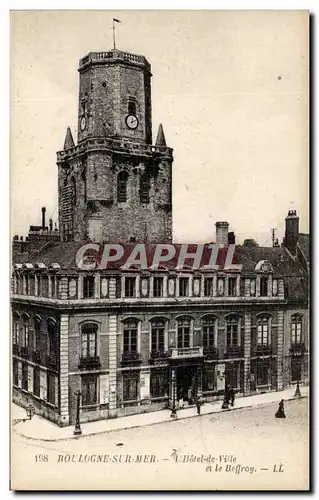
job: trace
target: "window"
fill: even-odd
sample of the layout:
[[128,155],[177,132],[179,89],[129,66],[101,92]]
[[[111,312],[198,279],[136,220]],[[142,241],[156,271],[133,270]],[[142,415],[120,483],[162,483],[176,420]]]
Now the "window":
[[38,316],[36,316],[34,320],[35,341],[36,350],[40,350],[41,338],[41,318]]
[[138,399],[138,373],[124,373],[123,376],[123,401],[134,401]]
[[15,359],[13,359],[13,385],[18,386],[18,378],[19,380],[18,373],[18,361]]
[[49,278],[50,282],[51,296],[53,298],[57,297],[56,296],[55,278],[55,277],[56,276],[50,276]]
[[136,287],[136,278],[134,277],[125,277],[125,288],[124,293],[125,291],[125,297],[130,298],[135,297]]
[[231,296],[236,296],[237,294],[237,278],[233,277],[229,277],[231,278],[228,278],[228,295]]
[[25,276],[25,294],[28,295],[29,295],[29,276]]
[[140,184],[140,199],[141,203],[149,203],[150,199],[149,195],[150,187],[150,181],[149,174],[147,173],[143,173],[141,177]]
[[83,358],[96,357],[97,353],[97,332],[98,326],[93,323],[89,323],[82,325],[81,342],[81,353]]
[[226,347],[237,347],[239,344],[239,320],[236,316],[231,318],[227,318],[226,323]]
[[42,276],[41,283],[42,283],[41,288],[41,295],[44,297],[48,297],[48,276]]
[[124,323],[123,336],[123,350],[124,354],[127,353],[136,353],[137,351],[137,332],[138,324],[137,320],[132,319],[132,320],[127,321]]
[[20,343],[20,324],[18,319],[15,319],[13,325],[13,344],[19,345]]
[[163,278],[161,277],[154,277],[153,280],[153,296],[156,297],[163,297]]
[[94,298],[94,285],[95,281],[93,276],[87,276],[83,278],[83,297],[86,298]]
[[22,344],[24,347],[28,347],[29,345],[29,319],[27,315],[23,316],[23,333]]
[[263,317],[258,319],[257,324],[257,345],[262,346],[268,346],[269,342],[269,321],[270,321],[269,317]]
[[29,279],[29,294],[32,296],[36,295],[35,294],[35,276],[30,276]]
[[167,370],[158,370],[156,371],[152,370],[151,375],[151,397],[154,398],[163,397],[167,396],[168,390],[168,383]]
[[183,278],[179,278],[179,296],[182,297],[186,297],[188,296],[189,284],[189,278],[185,278],[185,277]]
[[185,348],[190,347],[190,332],[191,322],[189,318],[180,318],[177,323],[178,343],[178,348]]
[[136,115],[136,99],[133,97],[129,97],[128,102],[128,114],[135,115]]
[[213,285],[214,279],[210,277],[204,279],[204,295],[207,296],[213,296]]
[[50,355],[56,355],[57,353],[57,329],[55,321],[53,319],[49,318],[47,324],[48,333],[49,341],[49,351]]
[[291,343],[293,344],[297,344],[301,343],[302,339],[302,317],[299,315],[293,315],[292,317],[291,330]]
[[34,367],[33,390],[34,395],[40,397],[40,369],[36,367],[35,369]]
[[122,171],[118,174],[117,187],[118,202],[126,202],[127,200],[127,186],[128,174],[126,171]]
[[87,406],[96,405],[97,403],[97,377],[91,375],[89,376],[82,377],[81,383],[82,401],[82,406]]
[[216,378],[215,367],[214,365],[204,364],[203,371],[202,379],[203,389],[205,391],[212,391],[216,390]]
[[165,347],[164,348],[165,326],[165,321],[160,319],[156,319],[151,322],[151,351],[154,352],[164,351]]
[[47,401],[52,404],[55,404],[55,386],[56,380],[55,376],[49,373],[48,372],[47,379]]
[[28,391],[28,365],[25,363],[23,363],[22,366],[22,389],[26,391]]
[[215,344],[216,319],[217,318],[211,317],[207,317],[203,319],[203,346],[204,348],[213,347]]
[[260,280],[260,296],[265,297],[268,295],[268,279],[264,277],[261,277]]
[[260,360],[260,358],[257,362],[257,385],[259,386],[268,385],[269,381],[269,361],[267,360]]

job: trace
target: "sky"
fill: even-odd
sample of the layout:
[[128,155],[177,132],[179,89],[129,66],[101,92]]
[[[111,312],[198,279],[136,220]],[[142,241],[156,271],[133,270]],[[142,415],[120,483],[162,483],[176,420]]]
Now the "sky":
[[227,220],[239,244],[246,238],[254,238],[262,245],[271,245],[271,228],[275,228],[280,242],[284,234],[284,220],[289,209],[296,209],[300,218],[300,232],[309,232],[308,204],[308,14],[300,11],[16,11],[11,13],[11,228],[13,234],[26,235],[30,224],[41,224],[41,206],[47,206],[47,217],[58,218],[56,152],[62,149],[67,126],[71,127],[75,139],[77,134],[78,60],[91,51],[112,49],[112,17],[120,19],[123,23],[116,26],[117,48],[146,56],[152,66],[153,140],[155,140],[159,122],[163,124],[167,144],[174,149],[173,178],[173,237],[175,242],[200,243],[215,240],[215,221]]

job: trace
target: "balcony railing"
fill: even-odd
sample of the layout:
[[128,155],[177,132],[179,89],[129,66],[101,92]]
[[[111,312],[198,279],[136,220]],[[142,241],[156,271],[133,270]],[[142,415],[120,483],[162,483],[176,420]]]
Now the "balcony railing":
[[20,352],[21,353],[19,353],[22,358],[28,359],[29,355],[29,351],[28,347],[24,346],[20,346],[19,348]]
[[47,368],[54,370],[57,370],[58,363],[57,362],[57,356],[54,354],[49,354],[51,355],[47,355],[46,360],[46,364]]
[[225,358],[239,358],[243,357],[243,348],[240,346],[227,346],[226,349],[225,354]]
[[306,351],[305,345],[304,342],[300,342],[298,343],[292,343],[290,349],[290,353],[293,355],[303,355]]
[[186,347],[184,348],[172,348],[171,351],[171,356],[169,356],[173,359],[179,358],[183,358],[202,357],[203,355],[203,347]]
[[170,354],[166,351],[151,351],[150,356],[150,362],[152,363],[156,362],[165,361],[168,359],[169,355]]
[[212,346],[213,347],[208,347],[204,348],[203,353],[205,357],[206,355],[206,359],[210,360],[213,359],[217,359],[218,357],[218,350],[217,348]]
[[124,352],[122,355],[122,363],[133,363],[140,362],[140,354],[137,352]]
[[254,355],[257,356],[264,356],[271,355],[272,353],[272,347],[269,345],[256,345],[255,349],[254,350]]
[[82,357],[80,358],[79,369],[83,369],[87,370],[94,369],[99,369],[101,366],[100,359],[101,358],[97,356],[94,356],[90,357]]
[[32,352],[32,361],[38,364],[41,364],[41,352],[38,350]]

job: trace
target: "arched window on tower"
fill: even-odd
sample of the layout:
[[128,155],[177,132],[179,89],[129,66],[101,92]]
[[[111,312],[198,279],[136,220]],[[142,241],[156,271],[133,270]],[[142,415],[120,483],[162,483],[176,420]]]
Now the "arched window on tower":
[[149,201],[150,181],[150,179],[149,174],[145,172],[145,173],[142,174],[140,182],[140,199],[141,203],[149,203],[150,199]]
[[118,202],[126,202],[127,200],[127,188],[128,172],[124,171],[122,171],[118,174],[117,185],[117,190]]

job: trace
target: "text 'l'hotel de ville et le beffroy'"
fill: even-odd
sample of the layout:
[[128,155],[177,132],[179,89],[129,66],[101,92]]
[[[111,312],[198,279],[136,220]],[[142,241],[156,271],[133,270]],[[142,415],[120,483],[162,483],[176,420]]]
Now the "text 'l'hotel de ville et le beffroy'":
[[[267,391],[280,391],[294,382],[308,383],[308,298],[309,246],[308,235],[299,233],[299,219],[294,209],[287,212],[284,242],[270,247],[261,247],[248,240],[245,245],[236,245],[233,261],[236,265],[229,268],[204,266],[195,269],[187,265],[177,268],[173,263],[146,270],[136,267],[124,270],[119,262],[106,269],[82,270],[76,264],[76,252],[88,242],[120,243],[127,249],[144,242],[149,255],[153,253],[156,243],[172,243],[172,176],[173,150],[167,146],[163,129],[160,124],[155,145],[152,144],[151,67],[145,57],[114,49],[107,52],[91,52],[79,61],[78,135],[76,144],[68,127],[63,150],[57,153],[59,214],[58,229],[51,219],[47,227],[42,207],[42,225],[31,227],[27,238],[13,237],[12,312],[13,401],[23,406],[33,405],[37,413],[60,425],[75,423],[77,399],[74,394],[81,390],[80,409],[82,422],[170,408],[175,400],[184,396],[186,406],[199,398],[207,402],[223,396],[226,379],[239,395],[251,395]],[[235,235],[226,221],[216,222],[216,244],[235,244]],[[178,256],[181,245],[174,244]]]

